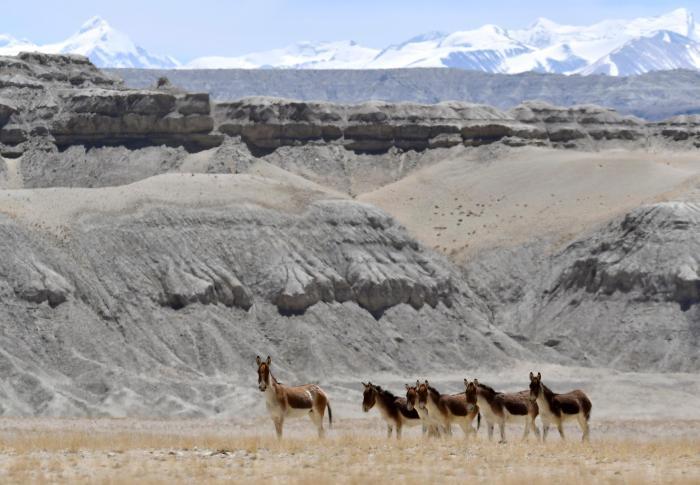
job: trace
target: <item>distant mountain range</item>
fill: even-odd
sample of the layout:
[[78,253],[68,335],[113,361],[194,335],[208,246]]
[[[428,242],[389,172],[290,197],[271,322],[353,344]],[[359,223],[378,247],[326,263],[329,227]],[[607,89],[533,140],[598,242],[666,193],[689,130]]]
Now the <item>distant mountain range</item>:
[[95,17],[84,24],[79,31],[64,42],[40,46],[8,35],[0,35],[0,55],[12,55],[22,51],[35,50],[52,53],[75,53],[86,55],[98,66],[170,69],[250,69],[273,68],[298,69],[374,69],[428,67],[445,67],[496,73],[539,72],[569,74],[627,76],[653,71],[675,69],[700,69],[700,38],[692,13],[685,9],[678,9],[662,16],[629,20],[606,20],[590,26],[564,26],[541,17],[527,29],[509,30],[490,24],[474,30],[450,33],[430,32],[382,49],[364,47],[352,41],[318,42],[301,42],[287,47],[235,57],[201,57],[183,65],[174,58],[153,55],[137,45],[125,34],[112,28],[105,20]]

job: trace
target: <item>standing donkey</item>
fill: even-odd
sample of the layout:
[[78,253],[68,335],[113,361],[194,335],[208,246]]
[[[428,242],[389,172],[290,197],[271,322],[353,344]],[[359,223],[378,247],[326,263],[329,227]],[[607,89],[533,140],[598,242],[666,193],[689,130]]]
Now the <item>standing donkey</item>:
[[495,423],[499,425],[500,437],[500,443],[506,443],[505,428],[506,422],[519,421],[524,423],[524,429],[523,440],[527,438],[531,429],[539,439],[540,434],[535,422],[538,412],[538,404],[529,400],[529,390],[516,393],[500,393],[475,379],[471,382],[464,378],[466,400],[469,404],[477,404],[487,423],[488,437],[492,440]]
[[405,398],[398,397],[389,391],[369,382],[367,383],[361,383],[364,387],[362,408],[364,412],[368,412],[376,405],[382,417],[387,424],[387,437],[391,439],[392,430],[396,429],[396,439],[401,439],[402,429],[405,426],[414,426],[423,424],[425,430],[425,424],[421,420],[415,409],[409,409]]
[[453,395],[441,394],[434,388],[430,386],[427,380],[423,383],[417,382],[417,387],[416,391],[418,399],[418,407],[427,410],[428,414],[431,418],[435,418],[439,422],[442,429],[448,435],[452,435],[452,424],[455,423],[461,427],[467,440],[471,434],[476,435],[476,431],[472,425],[473,420],[478,416],[477,431],[480,425],[481,416],[477,405],[467,403],[465,393],[463,392]]
[[530,371],[530,400],[538,404],[543,427],[543,440],[545,442],[551,422],[556,425],[562,439],[565,439],[563,423],[568,420],[576,418],[582,431],[582,441],[589,440],[589,423],[592,403],[582,390],[576,390],[563,394],[556,394],[541,382],[541,372],[536,376]]
[[417,385],[419,384],[417,380],[416,386],[405,385],[406,391],[406,396],[407,410],[416,411],[423,423],[424,434],[427,431],[429,437],[440,437],[441,433],[440,428],[440,421],[438,421],[437,417],[431,417],[426,408],[420,408],[418,405]]
[[332,426],[332,411],[326,394],[319,386],[312,384],[307,384],[299,386],[287,386],[280,383],[275,379],[270,370],[271,360],[269,355],[265,362],[257,355],[256,360],[258,368],[258,386],[260,391],[265,393],[267,411],[273,420],[278,438],[282,438],[283,425],[286,417],[300,417],[308,415],[317,428],[319,437],[324,437],[323,420],[325,409],[328,409],[329,428]]

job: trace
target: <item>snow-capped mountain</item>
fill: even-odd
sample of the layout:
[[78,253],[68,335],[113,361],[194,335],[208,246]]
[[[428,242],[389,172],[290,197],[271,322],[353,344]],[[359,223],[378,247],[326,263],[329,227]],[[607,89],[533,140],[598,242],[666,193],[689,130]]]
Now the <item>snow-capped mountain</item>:
[[185,67],[193,69],[198,68],[228,69],[235,68],[247,69],[262,68],[357,69],[366,65],[378,54],[379,50],[360,46],[352,41],[339,41],[337,42],[323,42],[319,43],[301,42],[285,48],[249,54],[244,56],[236,57],[202,57],[191,62]]
[[4,34],[0,34],[0,55],[15,55],[21,51],[31,50],[35,50],[36,46],[30,42],[25,40],[19,40],[15,38],[10,35]]
[[507,31],[495,25],[487,25],[475,30],[458,32],[450,34],[433,33],[417,37],[399,45],[386,48],[367,64],[366,68],[432,67],[450,67],[473,70],[479,70],[491,72],[502,72],[504,63],[507,58],[530,52],[532,48],[509,37]]
[[[540,50],[532,56],[542,63],[550,58],[542,55],[551,52],[567,53],[568,55],[553,59],[567,62],[574,61],[575,69],[543,69],[548,72],[558,72],[567,73],[587,71],[589,65],[593,64],[630,42],[652,36],[659,32],[667,31],[696,40],[697,35],[693,15],[687,9],[678,9],[665,15],[649,18],[640,18],[632,20],[607,20],[588,26],[578,26],[560,25],[546,19],[539,19],[527,29],[510,31],[508,35],[524,43]],[[532,69],[530,65],[537,65],[536,61],[532,60],[529,65],[523,58],[508,61],[507,72],[519,72]],[[646,65],[648,70],[661,70],[666,63],[663,58],[658,58],[658,65],[650,59]],[[618,75],[631,75],[639,72],[621,70]],[[637,44],[640,49],[646,44],[642,42]],[[581,64],[581,60],[585,61],[585,65]]]
[[636,38],[626,43],[621,47],[582,70],[581,74],[606,74],[615,76],[624,73],[624,75],[639,74],[653,70],[688,69],[697,69],[700,64],[700,43],[678,33],[667,31],[659,31],[647,37]]
[[37,45],[27,41],[19,41],[8,35],[0,35],[0,55],[14,55],[23,51],[36,51],[48,53],[68,53],[79,54],[89,57],[92,62],[99,67],[168,68],[176,68],[181,64],[172,57],[165,57],[152,55],[136,44],[125,34],[113,28],[103,19],[99,17],[93,17],[83,24],[80,30],[64,41],[45,45]]
[[313,68],[317,69],[356,68],[372,69],[422,67],[447,67],[505,73],[532,71],[571,74],[575,73],[590,74],[631,75],[649,71],[676,68],[700,69],[700,61],[695,54],[696,42],[700,40],[692,14],[687,9],[679,9],[662,16],[629,20],[607,20],[588,26],[561,25],[544,18],[539,19],[526,29],[508,30],[490,24],[474,30],[450,33],[430,32],[378,51],[349,42],[303,43],[280,49],[236,57],[199,58],[187,64],[184,68]]
[[97,66],[104,67],[215,69],[232,68],[249,69],[272,68],[299,69],[366,69],[432,67],[446,67],[502,73],[516,73],[530,71],[571,74],[602,74],[624,76],[675,68],[700,69],[700,35],[692,14],[686,9],[678,9],[661,16],[628,20],[605,20],[589,26],[563,25],[541,17],[527,28],[508,30],[495,25],[486,25],[477,29],[450,33],[430,32],[382,49],[362,46],[352,41],[318,42],[299,42],[288,47],[233,57],[215,56],[200,57],[182,66],[175,58],[152,55],[137,45],[125,34],[113,28],[103,19],[95,17],[86,22],[79,31],[65,41],[47,45],[39,45],[7,35],[0,35],[0,55],[12,55],[22,51],[39,51],[53,53],[76,53],[88,56]]

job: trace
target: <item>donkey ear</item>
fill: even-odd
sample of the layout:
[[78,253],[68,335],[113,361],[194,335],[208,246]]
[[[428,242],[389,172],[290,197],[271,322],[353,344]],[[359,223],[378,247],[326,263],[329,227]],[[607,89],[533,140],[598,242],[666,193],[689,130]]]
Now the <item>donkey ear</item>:
[[533,372],[530,372],[529,376],[531,381],[535,380],[534,379],[534,375]]
[[363,382],[360,383],[364,386],[363,387],[367,388],[368,386],[369,385]]
[[262,361],[259,355],[257,356],[256,357],[256,363],[259,367]]
[[410,389],[410,385],[409,384],[405,384],[405,389],[408,390]]
[[416,387],[420,386],[420,382],[417,378],[416,383]]
[[429,383],[427,379],[425,381],[425,385],[428,386],[429,386]]
[[268,366],[271,364],[271,357],[268,355],[266,362]]
[[480,384],[478,383],[478,379],[475,378],[473,381],[475,385],[476,385]]
[[537,379],[540,380],[541,380],[541,374],[542,373],[538,372]]
[[469,383],[469,380],[466,378],[463,379],[465,385],[466,387]]

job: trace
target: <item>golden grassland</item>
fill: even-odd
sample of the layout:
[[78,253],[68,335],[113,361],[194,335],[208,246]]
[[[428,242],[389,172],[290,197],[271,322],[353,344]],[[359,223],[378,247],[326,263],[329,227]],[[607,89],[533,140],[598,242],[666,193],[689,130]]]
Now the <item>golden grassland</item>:
[[285,428],[285,438],[279,442],[273,435],[271,424],[265,419],[246,425],[213,420],[153,421],[100,419],[96,420],[0,419],[0,483],[193,483],[258,482],[365,483],[369,480],[398,480],[407,483],[486,481],[494,483],[520,483],[537,480],[554,483],[700,483],[700,421],[594,422],[591,444],[580,444],[577,428],[568,428],[568,440],[562,443],[558,435],[551,435],[546,445],[535,441],[521,442],[519,428],[510,427],[508,444],[489,442],[482,428],[478,439],[467,442],[459,430],[449,439],[423,439],[418,430],[410,430],[401,441],[386,439],[384,426],[378,419],[345,420],[337,424],[325,440],[318,440],[304,419]]

